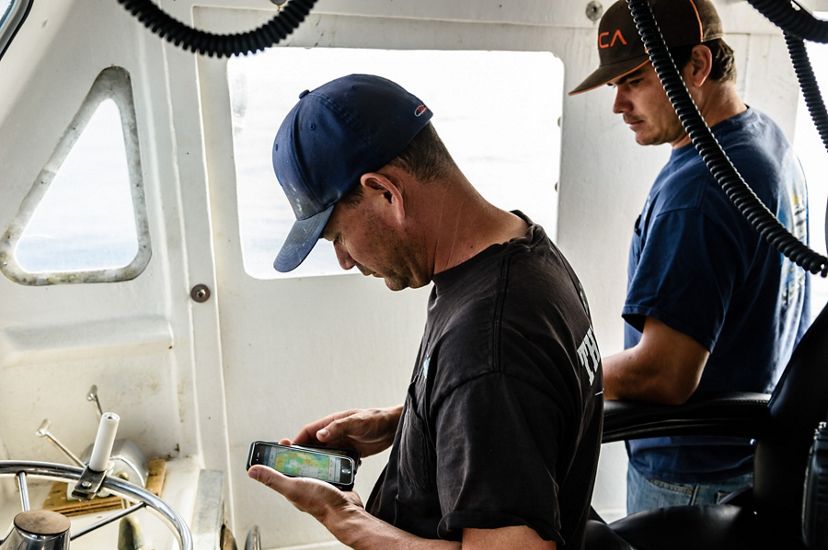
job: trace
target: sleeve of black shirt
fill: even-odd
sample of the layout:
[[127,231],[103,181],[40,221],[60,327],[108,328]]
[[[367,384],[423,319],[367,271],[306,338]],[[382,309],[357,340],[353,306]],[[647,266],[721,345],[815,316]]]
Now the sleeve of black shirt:
[[[558,438],[565,420],[561,411],[552,398],[526,382],[499,372],[489,372],[467,381],[447,394],[437,408],[436,420],[437,466],[437,484],[443,516],[438,528],[441,538],[458,540],[465,528],[491,529],[510,526],[525,525],[535,530],[543,539],[561,542],[558,488],[554,473]],[[542,441],[537,431],[539,424],[543,425]]]

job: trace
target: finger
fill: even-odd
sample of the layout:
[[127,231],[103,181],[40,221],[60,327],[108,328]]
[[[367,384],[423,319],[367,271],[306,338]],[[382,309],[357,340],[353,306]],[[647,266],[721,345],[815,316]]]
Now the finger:
[[[300,497],[309,490],[309,484],[313,484],[317,483],[327,487],[327,484],[319,480],[302,478],[291,478],[274,469],[260,465],[254,465],[248,472],[249,477],[256,480],[282,495],[295,504]],[[304,505],[301,509],[307,508]]]
[[321,429],[325,427],[331,422],[336,419],[336,415],[332,415],[313,422],[303,427],[299,434],[294,438],[294,442],[298,444],[316,443],[320,442],[317,438],[317,432]]
[[321,521],[321,519],[330,505],[347,502],[346,498],[343,493],[321,480],[306,478],[292,478],[284,475],[279,472],[267,467],[257,465],[248,469],[248,475],[283,496],[301,511],[309,513]]
[[291,446],[292,444],[291,440],[286,438],[284,438],[278,441],[278,442],[280,445]]
[[347,441],[355,424],[353,415],[333,421],[316,432],[316,437],[320,442],[333,443],[340,441]]
[[253,479],[267,486],[273,490],[283,494],[286,489],[286,483],[289,479],[279,472],[271,468],[261,465],[253,465],[248,471],[248,476]]
[[311,431],[309,427],[305,427],[294,437],[293,442],[300,445],[307,444],[314,444],[320,442],[316,439],[315,430]]
[[326,427],[333,422],[339,419],[350,416],[359,411],[356,409],[349,409],[351,410],[342,411],[329,415],[323,418],[310,423],[302,428],[298,435],[294,438],[294,442],[298,444],[313,442],[320,442],[317,438],[317,432]]

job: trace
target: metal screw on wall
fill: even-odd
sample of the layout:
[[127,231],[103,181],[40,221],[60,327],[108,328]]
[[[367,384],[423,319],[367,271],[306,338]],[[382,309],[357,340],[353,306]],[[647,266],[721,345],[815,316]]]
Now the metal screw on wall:
[[599,1],[592,0],[587,4],[586,9],[586,15],[589,20],[593,22],[597,22],[601,18],[603,14],[603,6]]
[[192,299],[196,302],[201,303],[205,302],[210,299],[211,293],[209,287],[203,284],[196,284],[191,290],[190,295]]

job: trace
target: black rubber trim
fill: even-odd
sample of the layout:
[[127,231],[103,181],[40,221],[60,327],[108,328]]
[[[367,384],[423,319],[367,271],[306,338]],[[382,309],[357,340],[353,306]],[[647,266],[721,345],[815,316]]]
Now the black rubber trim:
[[759,393],[729,393],[713,396],[694,396],[686,404],[674,406],[628,401],[605,401],[604,409],[603,443],[650,437],[690,435],[718,435],[757,438],[765,431],[769,417],[768,403],[771,395]]

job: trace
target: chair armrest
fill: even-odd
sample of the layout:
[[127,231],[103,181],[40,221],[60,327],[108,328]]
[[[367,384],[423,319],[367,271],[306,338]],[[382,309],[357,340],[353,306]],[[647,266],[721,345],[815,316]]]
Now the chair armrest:
[[729,393],[712,396],[694,395],[686,404],[675,406],[629,401],[604,401],[603,443],[650,437],[690,435],[737,436],[755,438],[762,433],[767,423],[769,395],[760,393]]

